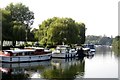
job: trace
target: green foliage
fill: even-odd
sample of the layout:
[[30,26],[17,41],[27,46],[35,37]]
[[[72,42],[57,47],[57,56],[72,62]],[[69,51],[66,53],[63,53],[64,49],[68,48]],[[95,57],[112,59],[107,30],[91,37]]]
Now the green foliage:
[[42,23],[39,27],[39,29],[36,33],[36,38],[38,38],[41,43],[44,44],[52,44],[50,45],[62,44],[64,42],[66,44],[78,44],[76,43],[80,44],[84,43],[85,39],[85,25],[82,23],[76,23],[73,19],[69,18],[64,18],[54,17],[49,19],[48,19],[42,22]]
[[2,39],[5,40],[12,40],[12,28],[13,24],[12,23],[12,19],[10,15],[10,12],[2,9],[1,8],[0,13],[2,13],[2,21],[1,19],[2,23]]
[[75,76],[79,74],[79,75],[83,76],[85,74],[81,74],[84,72],[84,66],[85,68],[84,64],[85,65],[84,61],[82,64],[80,61],[80,63],[69,66],[70,67],[61,68],[61,66],[60,64],[58,69],[56,66],[53,66],[53,69],[51,69],[45,70],[42,74],[41,72],[41,77],[47,79],[51,80],[55,79],[60,80],[66,80],[66,77],[68,79],[69,77],[69,80],[73,80],[75,77]]
[[113,40],[112,44],[113,50],[116,54],[117,55],[119,56],[120,54],[120,36],[116,36]]
[[34,36],[35,32],[29,30],[31,30],[30,26],[33,24],[34,17],[34,13],[33,12],[29,10],[30,9],[21,3],[14,4],[12,3],[10,4],[3,9],[0,9],[0,11],[2,14],[2,38],[3,40],[16,41],[25,41],[26,33],[26,29],[27,31],[28,41],[34,41],[37,39],[34,39]]
[[89,35],[87,36],[86,37],[86,42],[84,43],[88,44],[93,43],[91,44],[102,45],[111,45],[112,43],[113,38],[111,37],[112,38],[104,36],[99,36]]
[[80,40],[76,43],[80,44],[84,44],[85,42],[85,29],[86,31],[85,24],[83,23],[76,23],[77,26],[79,30],[79,33],[78,38]]
[[21,3],[19,3],[15,4],[12,3],[8,5],[5,9],[5,10],[10,11],[11,15],[13,21],[18,22],[22,24],[25,22],[28,24],[33,24],[34,14],[33,12],[29,10],[30,9]]

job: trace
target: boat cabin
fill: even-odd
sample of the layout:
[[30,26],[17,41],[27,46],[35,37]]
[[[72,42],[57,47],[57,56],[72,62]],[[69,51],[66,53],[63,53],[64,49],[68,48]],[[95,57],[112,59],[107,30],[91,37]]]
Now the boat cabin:
[[31,50],[35,50],[34,54],[36,55],[45,54],[51,53],[51,51],[50,50],[39,47],[26,47],[25,49]]
[[94,45],[92,44],[86,44],[82,47],[86,48],[95,49]]
[[2,54],[4,56],[21,56],[30,55],[34,55],[34,50],[27,50],[21,49],[19,50],[4,50]]

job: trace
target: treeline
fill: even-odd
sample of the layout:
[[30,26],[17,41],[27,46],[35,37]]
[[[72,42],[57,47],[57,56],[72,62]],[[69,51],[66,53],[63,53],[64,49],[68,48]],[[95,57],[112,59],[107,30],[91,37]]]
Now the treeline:
[[116,36],[113,40],[112,44],[113,48],[113,51],[118,55],[120,55],[120,36]]
[[56,17],[50,18],[44,21],[39,25],[39,29],[32,29],[31,25],[33,24],[34,20],[34,15],[33,11],[30,11],[28,7],[27,7],[21,3],[14,4],[12,3],[10,4],[4,8],[0,9],[0,13],[2,13],[2,17],[0,21],[2,22],[2,42],[5,41],[11,41],[13,42],[13,46],[15,46],[17,40],[18,41],[37,41],[41,44],[45,46],[50,45],[54,45],[66,43],[64,44],[84,44],[85,40],[85,24],[83,23],[76,22],[71,18],[62,18]]
[[92,44],[90,43],[97,45],[111,45],[113,40],[113,38],[111,37],[104,36],[100,36],[89,35],[85,37],[87,38],[86,39],[85,43],[88,44]]

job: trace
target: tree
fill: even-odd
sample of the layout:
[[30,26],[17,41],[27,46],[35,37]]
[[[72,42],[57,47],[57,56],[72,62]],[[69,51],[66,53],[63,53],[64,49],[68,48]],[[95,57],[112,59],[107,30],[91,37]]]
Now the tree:
[[102,45],[111,45],[112,43],[113,38],[112,37],[102,36],[89,35],[87,36],[86,37],[86,42],[84,43],[89,44]]
[[[85,37],[85,32],[84,32],[85,30],[82,31],[81,29],[85,28],[85,24],[83,27],[83,24],[82,24],[77,25],[75,21],[73,19],[69,18],[64,18],[54,17],[49,19],[48,19],[42,22],[42,23],[39,27],[39,29],[36,33],[37,36],[35,37],[39,38],[40,42],[44,44],[51,44],[55,45],[58,44],[62,44],[64,42],[66,44],[77,44],[79,40],[80,41],[79,44],[80,42],[80,44],[84,42],[85,41],[81,41],[80,38],[83,39],[81,38],[84,37]],[[78,36],[80,37],[79,39]],[[80,26],[82,25],[82,27]]]
[[[12,40],[14,44],[18,39],[18,41],[22,40],[20,41],[25,41],[25,38],[26,36],[27,38],[29,34],[29,36],[33,33],[30,33],[30,28],[31,30],[30,26],[33,24],[34,18],[34,13],[33,12],[29,10],[30,9],[21,3],[14,4],[12,3],[10,4],[7,6],[6,6],[5,10],[9,12],[10,18],[6,19],[8,20],[12,20],[10,21],[12,24],[12,33],[11,31],[12,35]],[[7,27],[8,29],[9,24]],[[30,38],[31,37],[28,38],[29,40]],[[3,21],[6,22],[8,21]],[[26,41],[27,39],[26,37]]]
[[115,53],[116,54],[118,55],[116,56],[120,56],[120,36],[116,36],[113,40],[112,44],[113,50]]
[[[33,12],[29,10],[30,9],[21,3],[18,3],[14,5],[13,4],[14,3],[9,4],[5,9],[5,10],[10,11],[12,17],[12,21],[23,24],[27,23],[25,24],[32,25],[33,23],[34,17],[34,13]],[[30,27],[30,26],[29,25],[29,27]]]
[[12,19],[9,11],[8,11],[1,9],[0,8],[0,13],[2,13],[2,19],[1,17],[2,21],[1,19],[2,23],[2,40],[12,40],[12,31],[13,27],[12,29],[13,24],[12,23]]
[[86,32],[85,24],[83,23],[76,23],[76,25],[78,28],[79,32],[78,39],[79,41],[76,43],[80,44],[84,44],[85,42],[85,30]]
[[52,23],[50,27],[47,32],[48,36],[47,34],[48,40],[49,40],[55,43],[56,44],[62,44],[62,42],[65,42],[67,44],[73,44],[77,42],[78,29],[77,28],[75,25],[75,21],[69,18],[64,18],[60,19]]

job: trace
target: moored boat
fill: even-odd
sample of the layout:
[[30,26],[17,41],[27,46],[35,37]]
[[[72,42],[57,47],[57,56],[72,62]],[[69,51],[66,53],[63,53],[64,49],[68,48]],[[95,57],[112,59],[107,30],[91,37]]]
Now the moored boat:
[[57,46],[56,50],[52,52],[52,58],[71,58],[76,56],[77,51],[75,49],[71,49],[69,46],[65,45],[61,45]]
[[84,47],[84,49],[86,49],[90,51],[91,52],[95,52],[96,50],[95,51],[95,46],[92,44],[85,44]]
[[86,50],[85,55],[88,56],[93,56],[94,55],[96,50],[95,51],[95,46],[92,44],[85,44],[83,47],[84,50]]
[[52,53],[51,52],[50,50],[46,50],[43,48],[36,48],[32,49],[23,49],[9,50],[4,50],[0,52],[0,61],[5,62],[28,62],[37,61],[50,60],[51,58]]

